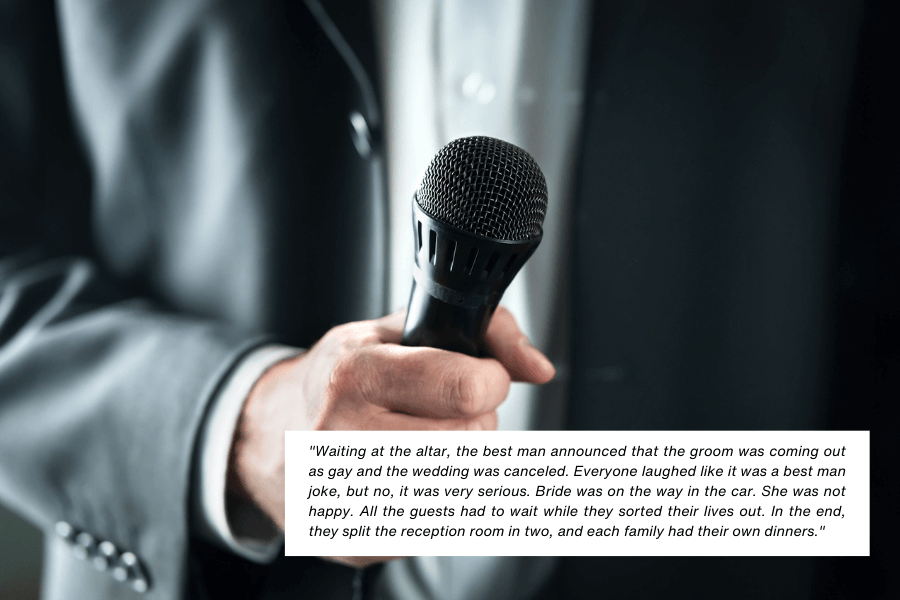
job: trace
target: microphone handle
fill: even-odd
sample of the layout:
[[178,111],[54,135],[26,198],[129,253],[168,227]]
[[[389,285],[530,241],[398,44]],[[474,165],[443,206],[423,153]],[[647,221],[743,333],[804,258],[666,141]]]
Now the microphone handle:
[[461,306],[448,303],[432,296],[414,279],[409,304],[408,312],[401,343],[408,346],[427,346],[465,354],[476,357],[484,356],[484,339],[490,319],[497,306],[497,302],[492,303],[486,302],[477,306]]

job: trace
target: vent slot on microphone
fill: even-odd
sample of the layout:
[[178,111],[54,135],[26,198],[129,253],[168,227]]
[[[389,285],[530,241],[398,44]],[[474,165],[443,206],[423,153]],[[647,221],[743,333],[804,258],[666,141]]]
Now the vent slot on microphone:
[[504,277],[507,272],[508,272],[515,262],[518,257],[517,252],[509,258],[500,274],[500,278]]
[[445,266],[448,271],[452,271],[453,265],[455,261],[455,257],[457,246],[457,241],[452,239],[448,241],[446,248],[445,262]]
[[481,273],[480,273],[479,277],[481,281],[485,281],[494,269],[499,259],[500,255],[498,252],[494,252],[490,257]]
[[429,234],[429,255],[428,260],[431,264],[435,264],[436,246],[436,231],[430,229]]
[[471,274],[475,264],[479,252],[477,247],[473,247],[470,251],[467,259],[465,267],[465,271],[467,274]]
[[421,251],[423,244],[422,227],[422,223],[419,219],[417,222],[417,241],[418,239],[417,248],[417,252]]

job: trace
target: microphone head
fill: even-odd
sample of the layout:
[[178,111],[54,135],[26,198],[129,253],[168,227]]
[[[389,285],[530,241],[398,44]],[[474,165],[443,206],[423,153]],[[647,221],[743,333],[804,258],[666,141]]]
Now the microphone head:
[[425,213],[464,232],[496,240],[513,241],[529,240],[540,236],[548,202],[546,181],[535,160],[523,149],[501,140],[482,136],[455,139],[440,150],[430,164],[416,193],[416,202]]

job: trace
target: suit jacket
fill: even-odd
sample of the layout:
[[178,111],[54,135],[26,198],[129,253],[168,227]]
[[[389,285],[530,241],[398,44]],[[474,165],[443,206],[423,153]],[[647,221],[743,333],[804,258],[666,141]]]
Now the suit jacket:
[[[71,540],[53,533],[60,520],[137,556],[149,584],[148,598],[298,595],[349,598],[353,571],[311,559],[281,559],[272,567],[254,566],[191,538],[188,514],[192,446],[208,400],[231,367],[268,332],[291,344],[308,345],[335,324],[383,314],[386,220],[377,76],[367,4],[355,2],[207,2],[196,0],[127,3],[6,1],[0,37],[5,46],[0,147],[0,499],[48,532],[44,585],[47,598],[126,598],[133,590],[71,555]],[[713,3],[598,2],[596,8],[571,254],[571,313],[552,318],[572,321],[571,364],[561,381],[570,396],[569,423],[589,429],[805,429],[825,425],[834,335],[832,265],[859,14],[851,3],[773,2],[725,8]],[[760,597],[808,597],[818,585],[813,561],[565,560],[550,593],[579,597],[600,588],[632,597]],[[368,133],[347,126],[352,112],[363,116]],[[715,573],[708,581],[691,575],[712,565]]]

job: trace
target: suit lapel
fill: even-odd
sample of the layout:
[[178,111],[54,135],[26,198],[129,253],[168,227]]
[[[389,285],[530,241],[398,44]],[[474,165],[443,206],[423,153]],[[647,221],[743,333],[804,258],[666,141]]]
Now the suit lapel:
[[378,58],[374,35],[374,23],[370,0],[303,0],[320,26],[348,64],[363,92],[368,126],[373,129],[380,128],[382,119],[380,107],[381,89],[379,78]]

